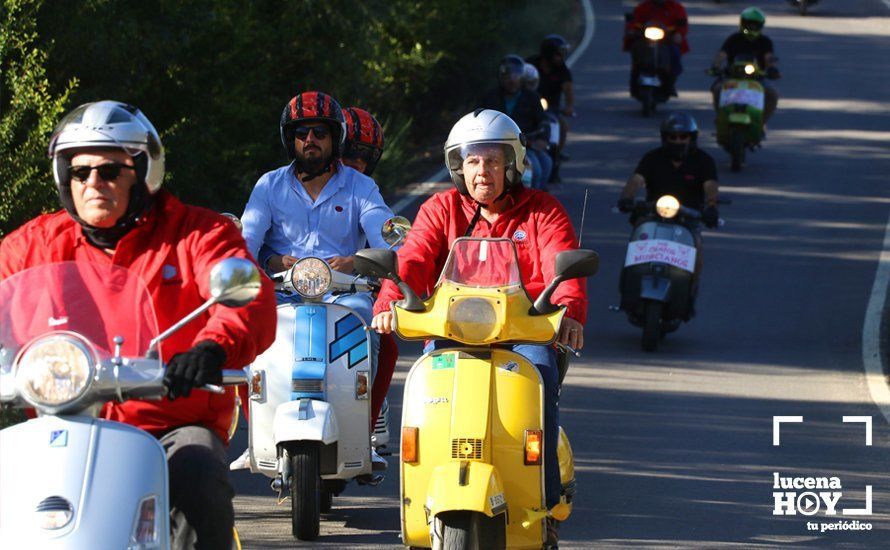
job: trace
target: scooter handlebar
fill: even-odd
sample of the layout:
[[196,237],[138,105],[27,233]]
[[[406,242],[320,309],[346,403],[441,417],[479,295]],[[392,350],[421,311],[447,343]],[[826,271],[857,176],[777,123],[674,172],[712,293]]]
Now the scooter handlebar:
[[224,369],[222,373],[222,384],[218,385],[214,384],[205,384],[200,388],[211,393],[221,394],[225,392],[225,386],[233,386],[247,383],[247,374],[245,370],[229,369]]

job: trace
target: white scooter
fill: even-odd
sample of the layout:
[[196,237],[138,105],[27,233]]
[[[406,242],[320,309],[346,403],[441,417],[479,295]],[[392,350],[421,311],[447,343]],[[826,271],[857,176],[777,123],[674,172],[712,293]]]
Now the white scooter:
[[[96,418],[103,402],[158,398],[164,394],[164,365],[156,345],[213,305],[242,306],[253,300],[260,290],[260,275],[252,261],[231,257],[217,264],[210,274],[211,299],[160,336],[150,294],[139,277],[121,266],[76,262],[52,263],[28,269],[0,282],[0,402],[36,408],[39,417],[0,431],[0,548],[97,548],[168,549],[170,545],[168,475],[165,451],[155,437],[133,426]],[[224,371],[224,384],[245,383],[244,371]],[[204,386],[207,391],[222,392],[221,386]],[[236,534],[233,545],[239,547]]]
[[[374,473],[371,458],[372,432],[376,446],[386,445],[388,430],[370,419],[370,399],[373,382],[370,334],[364,321],[353,309],[323,300],[327,294],[369,292],[379,288],[376,283],[332,270],[323,259],[306,256],[288,270],[273,276],[277,291],[300,296],[301,302],[279,304],[277,332],[274,344],[257,358],[248,370],[250,408],[249,429],[249,461],[251,472],[264,474],[272,479],[271,487],[281,499],[291,496],[292,535],[301,540],[314,540],[319,534],[321,512],[330,512],[333,496],[341,493],[349,481],[355,479],[364,484],[377,485],[384,477]],[[388,220],[383,235],[393,245],[401,240],[410,226],[405,218]]]

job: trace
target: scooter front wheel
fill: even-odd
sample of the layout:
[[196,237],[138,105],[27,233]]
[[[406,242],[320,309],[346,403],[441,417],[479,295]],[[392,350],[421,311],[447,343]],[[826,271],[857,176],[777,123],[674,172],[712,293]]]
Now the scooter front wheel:
[[648,86],[644,86],[640,92],[640,99],[642,103],[642,113],[644,117],[649,117],[655,112],[655,104],[654,89]]
[[318,537],[320,528],[321,490],[319,463],[319,449],[317,443],[302,442],[291,445],[288,450],[291,476],[290,483],[290,492],[292,508],[292,532],[294,537],[300,540],[313,540]]
[[434,540],[432,546],[434,550],[477,550],[500,549],[506,548],[506,527],[503,514],[491,517],[478,512],[462,511],[453,511],[440,513],[435,520]]
[[732,172],[739,172],[741,169],[745,154],[745,136],[741,130],[733,130],[730,140],[731,168]]
[[642,350],[649,352],[656,351],[661,334],[661,317],[663,306],[661,302],[651,301],[646,304],[645,309],[642,340]]

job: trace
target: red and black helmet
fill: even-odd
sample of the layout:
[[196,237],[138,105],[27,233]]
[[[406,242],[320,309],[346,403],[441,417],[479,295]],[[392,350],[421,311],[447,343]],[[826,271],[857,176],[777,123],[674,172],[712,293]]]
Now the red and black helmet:
[[289,100],[282,113],[280,123],[280,138],[290,160],[295,159],[294,136],[292,130],[298,125],[306,122],[321,121],[329,124],[332,134],[332,154],[334,158],[340,158],[346,134],[346,126],[342,110],[338,102],[331,96],[322,92],[311,91],[302,93]]
[[347,158],[361,158],[367,165],[365,175],[371,175],[382,154],[384,145],[384,136],[382,127],[373,115],[363,109],[355,107],[350,107],[342,111],[346,122],[346,137],[342,157]]

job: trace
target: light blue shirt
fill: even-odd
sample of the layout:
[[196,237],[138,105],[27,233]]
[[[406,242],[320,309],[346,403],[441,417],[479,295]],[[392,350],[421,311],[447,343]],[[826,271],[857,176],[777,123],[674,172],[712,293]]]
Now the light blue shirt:
[[374,248],[388,248],[381,235],[382,224],[394,214],[385,203],[374,180],[349,167],[339,164],[336,171],[314,202],[295,176],[292,164],[264,174],[255,185],[241,219],[243,226],[242,234],[251,253],[258,259],[260,248],[264,243],[277,253],[302,258],[309,256],[328,258],[335,256],[349,256],[365,246],[365,240]]

